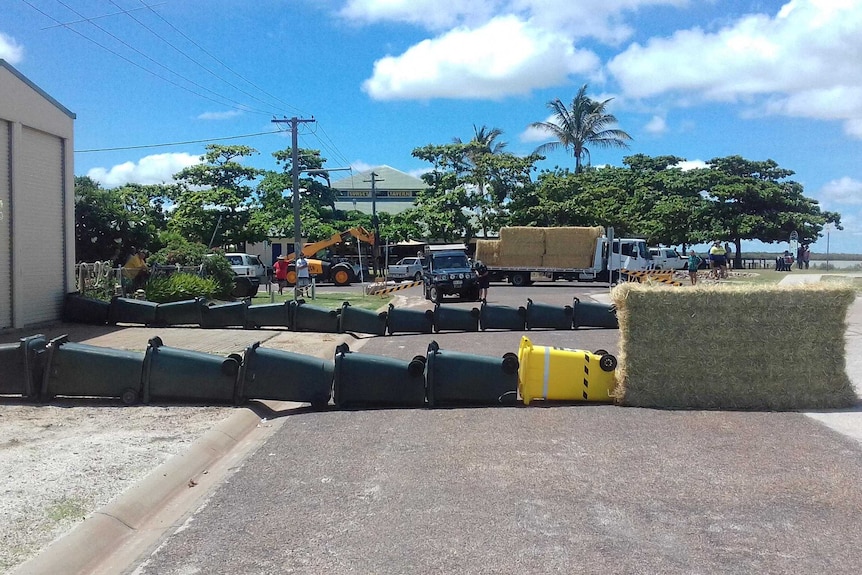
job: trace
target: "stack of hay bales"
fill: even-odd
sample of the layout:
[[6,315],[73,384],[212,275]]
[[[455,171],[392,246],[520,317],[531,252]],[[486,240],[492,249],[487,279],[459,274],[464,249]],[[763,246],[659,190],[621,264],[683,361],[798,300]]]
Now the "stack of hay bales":
[[590,268],[593,264],[593,255],[595,251],[597,239],[601,237],[604,232],[603,227],[559,227],[559,228],[545,228],[545,249],[542,261],[543,267],[560,268]]
[[603,227],[566,227],[552,228],[530,227],[505,227],[500,230],[500,240],[477,240],[475,258],[491,266],[508,267],[588,268],[592,266],[597,239],[604,233]]
[[536,267],[540,265],[545,248],[545,228],[527,227],[505,227],[500,230],[500,238],[499,265],[506,267]]
[[856,294],[851,285],[818,283],[788,286],[699,286],[685,290],[668,290],[646,285],[627,283],[615,288],[612,295],[619,321],[621,338],[616,396],[619,403],[630,406],[666,408],[775,410],[804,410],[850,407],[858,400],[845,370],[844,338],[847,312]]
[[475,260],[481,261],[488,266],[495,266],[499,265],[500,256],[499,251],[500,242],[497,240],[477,240],[476,243]]

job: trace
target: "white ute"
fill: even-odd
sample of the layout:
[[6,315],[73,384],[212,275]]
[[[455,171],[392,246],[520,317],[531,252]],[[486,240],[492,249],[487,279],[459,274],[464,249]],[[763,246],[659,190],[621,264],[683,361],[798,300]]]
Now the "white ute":
[[687,259],[679,255],[679,254],[674,248],[650,247],[649,252],[652,258],[654,269],[659,270],[682,270],[686,268],[687,264]]
[[422,258],[416,257],[405,257],[387,269],[387,278],[393,280],[402,280],[407,279],[415,281],[421,281],[423,268]]

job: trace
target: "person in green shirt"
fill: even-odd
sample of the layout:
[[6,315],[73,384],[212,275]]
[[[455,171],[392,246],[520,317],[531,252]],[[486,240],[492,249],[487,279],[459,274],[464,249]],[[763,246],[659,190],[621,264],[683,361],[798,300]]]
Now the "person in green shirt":
[[688,262],[688,268],[691,285],[696,285],[697,281],[697,273],[700,266],[703,260],[696,253],[693,249],[689,251]]

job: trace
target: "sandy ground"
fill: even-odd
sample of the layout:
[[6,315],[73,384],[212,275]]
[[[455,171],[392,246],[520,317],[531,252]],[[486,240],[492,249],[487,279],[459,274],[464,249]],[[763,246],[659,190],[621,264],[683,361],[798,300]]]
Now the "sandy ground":
[[67,532],[91,513],[105,505],[139,481],[156,467],[186,448],[214,425],[230,416],[235,407],[124,406],[118,401],[95,401],[55,402],[49,405],[24,405],[0,398],[0,546],[0,573],[4,573],[36,554],[51,541]]

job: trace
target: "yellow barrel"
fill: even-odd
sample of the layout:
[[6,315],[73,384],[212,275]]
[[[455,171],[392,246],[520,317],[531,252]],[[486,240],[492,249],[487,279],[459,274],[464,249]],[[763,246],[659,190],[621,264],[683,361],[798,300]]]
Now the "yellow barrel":
[[587,351],[535,345],[525,335],[521,340],[519,351],[518,389],[524,404],[528,405],[533,399],[605,402],[613,401],[612,393],[615,385],[614,369],[616,366],[616,358],[608,353],[599,355]]

